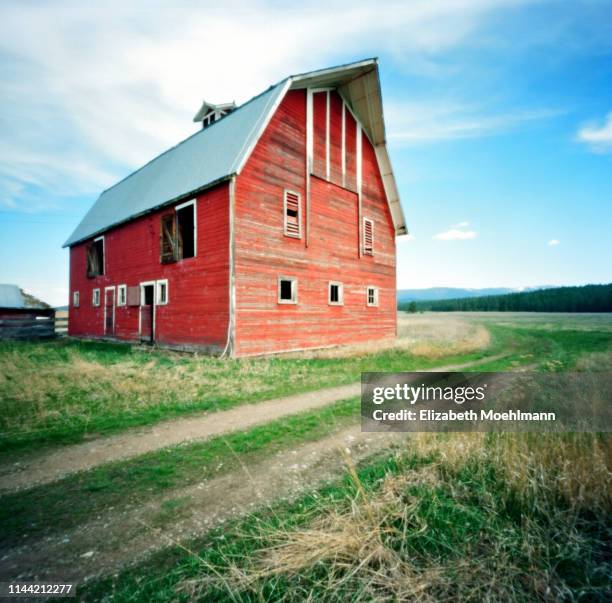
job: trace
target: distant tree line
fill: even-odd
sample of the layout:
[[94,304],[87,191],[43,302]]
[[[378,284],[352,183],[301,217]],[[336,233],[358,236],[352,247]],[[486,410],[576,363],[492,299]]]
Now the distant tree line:
[[405,302],[398,305],[399,310],[411,312],[428,310],[433,311],[520,311],[543,312],[612,312],[612,284],[605,285],[590,285],[575,287],[563,287],[524,292],[456,299],[412,302]]

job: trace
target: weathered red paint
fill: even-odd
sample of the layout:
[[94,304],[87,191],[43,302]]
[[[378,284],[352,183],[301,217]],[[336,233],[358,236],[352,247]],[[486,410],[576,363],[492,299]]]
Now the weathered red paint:
[[[155,307],[155,341],[166,344],[208,346],[219,348],[225,346],[228,326],[229,306],[229,203],[228,184],[224,183],[197,196],[197,256],[169,264],[160,264],[160,217],[168,208],[139,218],[105,232],[105,275],[90,279],[86,275],[86,250],[88,242],[72,246],[70,252],[70,309],[69,334],[75,336],[104,336],[104,287],[123,285],[132,286],[145,282],[168,279],[169,303]],[[115,337],[124,340],[138,340],[140,307],[115,306]],[[92,302],[93,288],[100,288],[100,307],[93,307]],[[77,309],[72,306],[72,291],[80,291],[80,304]]]
[[[71,292],[80,291],[80,308],[71,307],[69,333],[76,336],[104,336],[104,288],[124,284],[132,286],[145,282],[168,278],[169,304],[155,307],[155,341],[166,344],[209,346],[221,350],[228,341],[230,306],[230,259],[232,252],[235,289],[235,309],[233,329],[233,353],[238,356],[351,343],[395,336],[396,325],[395,246],[394,229],[374,151],[367,137],[362,133],[362,215],[374,222],[374,256],[359,256],[359,222],[356,168],[356,123],[347,108],[345,112],[345,186],[342,177],[342,100],[334,90],[329,95],[330,181],[326,181],[325,130],[327,122],[327,92],[314,94],[313,173],[310,179],[311,194],[308,237],[306,237],[306,90],[289,90],[235,182],[233,210],[234,246],[230,252],[231,201],[229,183],[221,184],[197,196],[197,257],[170,264],[160,264],[160,210],[105,232],[105,275],[90,280],[86,276],[86,243],[72,246],[70,256]],[[302,237],[298,239],[283,235],[283,195],[285,188],[301,194]],[[115,338],[127,340],[139,340],[139,307],[115,306]],[[278,304],[278,279],[281,275],[298,278],[298,304]],[[344,284],[344,306],[328,305],[328,281],[338,281]],[[379,307],[367,307],[366,286],[379,287]],[[92,289],[100,288],[101,306],[92,307]]]
[[[280,106],[237,181],[235,207],[236,347],[237,356],[358,342],[395,336],[396,315],[395,250],[394,231],[373,149],[367,138],[363,136],[364,212],[375,221],[375,252],[373,257],[358,257],[358,199],[356,193],[317,177],[311,177],[311,205],[309,246],[303,239],[291,239],[283,235],[282,195],[284,187],[296,190],[306,199],[306,140],[305,95],[304,91],[291,91]],[[277,280],[279,276],[297,277],[298,281],[298,303],[294,305],[277,304]],[[344,286],[344,306],[328,305],[328,281],[341,281]],[[365,290],[368,285],[379,287],[379,307],[367,307]],[[316,120],[316,107],[314,141],[323,139],[325,120]],[[316,172],[317,154],[325,151],[314,144],[314,163]],[[335,112],[341,111],[341,103],[329,103]]]

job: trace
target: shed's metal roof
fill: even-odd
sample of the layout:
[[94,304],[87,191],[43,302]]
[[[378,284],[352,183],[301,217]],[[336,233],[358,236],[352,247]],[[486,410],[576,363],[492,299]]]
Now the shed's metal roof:
[[242,105],[226,116],[162,154],[112,187],[103,192],[63,246],[73,245],[126,221],[193,194],[240,173],[250,154],[288,89],[321,86],[336,86],[359,118],[375,149],[395,229],[397,235],[408,233],[386,145],[381,92],[376,58],[357,62],[289,77]]
[[46,309],[50,307],[47,304],[30,295],[23,292],[17,285],[7,284],[0,284],[0,308],[23,309]]
[[72,245],[97,234],[107,229],[225,179],[236,173],[244,155],[253,147],[267,121],[268,116],[284,94],[286,79],[244,104],[236,110],[160,155],[112,187],[104,191],[63,246]]

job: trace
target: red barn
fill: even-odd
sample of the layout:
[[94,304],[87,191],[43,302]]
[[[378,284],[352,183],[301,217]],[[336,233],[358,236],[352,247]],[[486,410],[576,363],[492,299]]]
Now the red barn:
[[407,232],[386,145],[377,60],[369,60],[289,77],[239,107],[205,103],[193,121],[202,121],[202,129],[102,193],[65,245],[70,247],[70,283],[71,299],[69,335],[113,338],[129,341],[149,341],[170,346],[204,349],[239,356],[340,345],[394,337],[396,332],[396,236]]

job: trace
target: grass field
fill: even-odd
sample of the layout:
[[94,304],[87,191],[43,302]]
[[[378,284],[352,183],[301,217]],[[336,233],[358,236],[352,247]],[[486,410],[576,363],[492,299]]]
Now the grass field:
[[358,381],[362,371],[408,371],[467,362],[503,353],[508,357],[485,366],[485,370],[498,370],[514,365],[537,363],[550,370],[564,370],[572,366],[579,356],[609,351],[612,330],[609,317],[589,315],[580,318],[564,315],[522,316],[517,324],[516,315],[456,317],[424,314],[415,316],[401,315],[397,342],[349,349],[326,350],[289,356],[231,361],[164,352],[135,350],[126,345],[65,340],[41,343],[21,342],[0,342],[0,453],[52,444],[65,444],[174,417],[226,409],[241,404]]
[[214,531],[182,547],[171,547],[117,577],[100,580],[90,585],[85,594],[93,599],[109,597],[119,601],[400,601],[606,601],[610,593],[610,487],[609,440],[590,434],[546,436],[535,434],[487,434],[417,436],[405,451],[358,468],[348,465],[346,479],[293,502],[281,504]]
[[[0,496],[0,550],[7,560],[23,554],[26,576],[30,559],[47,560],[51,568],[60,549],[73,567],[83,564],[90,553],[111,555],[133,510],[157,500],[162,501],[145,523],[157,552],[134,564],[116,554],[122,566],[79,586],[82,600],[151,601],[394,601],[398,600],[533,601],[608,601],[612,579],[611,487],[612,449],[607,434],[414,435],[399,448],[373,451],[357,464],[346,454],[343,480],[322,484],[305,494],[261,500],[251,512],[252,498],[247,498],[236,518],[218,528],[186,533],[178,544],[172,535],[185,517],[204,513],[188,492],[224,476],[233,484],[251,479],[253,466],[270,481],[266,463],[274,456],[293,453],[301,447],[357,425],[359,400],[350,399],[237,432],[143,454]],[[98,343],[65,341],[0,345],[0,397],[2,428],[0,466],[12,471],[12,460],[23,454],[41,455],[60,446],[180,416],[221,410],[270,398],[357,381],[362,370],[408,371],[480,361],[475,370],[599,371],[612,369],[612,315],[426,313],[400,316],[398,342],[247,360],[220,360]],[[85,549],[61,544],[80,532],[92,535]],[[340,468],[330,455],[325,465]],[[105,533],[107,542],[96,540],[98,533]]]
[[231,361],[160,351],[136,350],[127,345],[63,340],[42,343],[22,342],[0,342],[0,452],[46,444],[68,443],[184,415],[221,410],[241,404],[358,381],[363,370],[410,370],[479,359],[492,352],[481,328],[468,326],[457,339],[452,332],[450,337],[418,342],[406,336],[400,337],[398,346],[382,348],[368,353],[358,348],[343,356],[322,352],[289,357],[274,357]]

